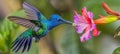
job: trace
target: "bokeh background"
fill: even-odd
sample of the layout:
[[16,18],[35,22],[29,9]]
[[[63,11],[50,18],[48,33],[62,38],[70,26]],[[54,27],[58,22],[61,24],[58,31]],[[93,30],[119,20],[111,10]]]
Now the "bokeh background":
[[[101,3],[104,2],[106,2],[110,7],[112,9],[116,11],[120,12],[120,0],[0,0],[0,54],[23,54],[20,52],[16,53],[14,52],[10,49],[11,43],[14,39],[27,29],[27,28],[20,26],[8,20],[7,17],[8,16],[12,15],[17,16],[24,17],[26,16],[24,12],[23,13],[22,4],[25,1],[32,4],[39,10],[49,19],[50,15],[54,14],[55,13],[60,15],[65,19],[71,21],[73,21],[73,10],[77,10],[80,14],[81,12],[81,8],[85,6],[86,6],[88,10],[93,12],[94,14],[94,19],[96,19],[100,17],[97,15],[107,15],[102,7]],[[76,33],[75,29],[73,26],[64,24],[57,27],[52,30],[46,35],[47,36],[40,39],[39,43],[35,43],[34,40],[32,46],[29,52],[22,53],[24,54],[120,54],[120,48],[117,47],[119,47],[120,45],[120,38],[115,38],[113,37],[115,30],[119,25],[120,27],[120,21],[118,21],[113,23],[101,25],[97,25],[98,29],[102,32],[101,33],[98,37],[93,37],[90,40],[83,43],[80,42],[79,37],[80,35]],[[118,48],[116,52],[115,49]],[[114,49],[115,50],[115,52],[113,53]]]

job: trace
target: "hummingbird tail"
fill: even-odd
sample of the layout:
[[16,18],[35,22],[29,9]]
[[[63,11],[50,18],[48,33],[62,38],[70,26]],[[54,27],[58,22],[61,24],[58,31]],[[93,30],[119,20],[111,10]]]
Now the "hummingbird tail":
[[21,49],[19,48],[24,48],[22,50],[22,54],[26,49],[28,52],[31,46],[32,40],[33,35],[32,37],[32,30],[29,29],[27,30],[21,34],[17,39],[16,37],[16,40],[12,42],[12,47],[10,47],[14,50],[13,51],[17,52]]

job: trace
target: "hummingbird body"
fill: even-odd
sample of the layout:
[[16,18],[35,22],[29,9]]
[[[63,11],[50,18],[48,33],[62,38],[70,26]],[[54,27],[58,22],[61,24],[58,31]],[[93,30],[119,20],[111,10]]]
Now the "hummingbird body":
[[14,22],[27,28],[29,28],[18,37],[16,39],[12,44],[13,51],[17,52],[21,49],[19,48],[23,48],[22,51],[23,52],[27,49],[28,52],[31,46],[32,40],[34,38],[36,43],[37,42],[41,39],[40,38],[44,37],[47,33],[55,27],[59,25],[65,23],[73,25],[72,24],[72,23],[63,19],[63,18],[56,14],[53,14],[48,21],[46,18],[46,17],[43,16],[36,8],[29,4],[25,2],[23,4],[23,10],[24,8],[26,15],[27,13],[28,20],[27,18],[23,18],[15,16],[10,16],[7,18]]

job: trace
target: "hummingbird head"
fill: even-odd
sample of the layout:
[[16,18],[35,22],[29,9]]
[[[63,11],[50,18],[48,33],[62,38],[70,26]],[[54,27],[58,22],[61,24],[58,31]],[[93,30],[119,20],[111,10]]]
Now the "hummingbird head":
[[49,25],[49,29],[51,29],[61,24],[63,24],[63,23],[72,25],[72,22],[64,20],[62,17],[56,14],[53,14],[50,18],[49,20],[50,24]]
[[52,21],[57,24],[61,24],[65,23],[66,24],[71,24],[72,26],[72,22],[65,20],[60,16],[58,14],[54,14],[50,17],[50,21]]

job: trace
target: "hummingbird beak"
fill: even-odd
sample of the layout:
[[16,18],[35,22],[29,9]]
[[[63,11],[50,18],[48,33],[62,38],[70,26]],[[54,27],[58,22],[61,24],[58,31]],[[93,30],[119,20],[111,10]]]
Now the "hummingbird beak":
[[63,19],[60,20],[63,22],[63,23],[72,25],[74,23]]

